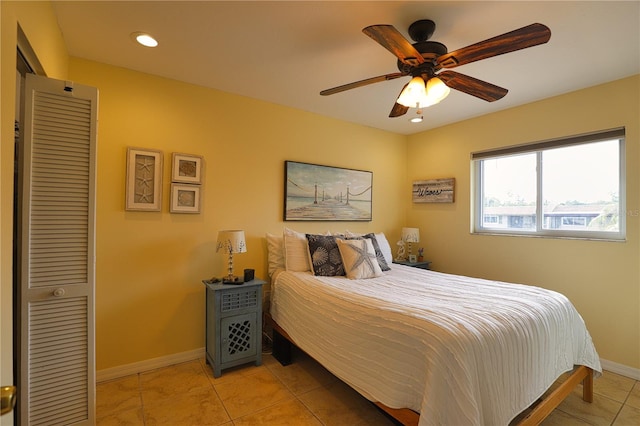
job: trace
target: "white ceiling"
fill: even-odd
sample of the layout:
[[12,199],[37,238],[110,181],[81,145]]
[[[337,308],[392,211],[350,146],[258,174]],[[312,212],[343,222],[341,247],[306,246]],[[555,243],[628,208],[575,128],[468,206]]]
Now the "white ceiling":
[[[166,77],[402,134],[409,134],[640,73],[640,1],[471,1],[467,2],[449,1],[317,1],[141,1],[55,1],[54,9],[70,55]],[[424,111],[425,120],[417,125],[407,122],[415,110],[400,118],[387,118],[396,98],[409,77],[378,83],[329,96],[319,96],[320,90],[397,71],[395,57],[360,31],[371,24],[391,24],[408,38],[406,31],[410,24],[420,18],[436,21],[436,31],[431,39],[445,44],[451,51],[535,22],[546,24],[553,34],[546,44],[461,66],[454,70],[509,89],[507,96],[491,104],[453,89],[448,98]],[[161,45],[154,49],[141,47],[132,42],[130,33],[144,31],[155,35]]]

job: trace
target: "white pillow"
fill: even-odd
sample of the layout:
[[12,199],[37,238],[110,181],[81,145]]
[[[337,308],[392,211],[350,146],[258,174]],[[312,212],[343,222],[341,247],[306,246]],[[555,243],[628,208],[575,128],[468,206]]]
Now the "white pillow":
[[284,244],[285,266],[287,271],[301,272],[310,271],[308,241],[307,243],[306,234],[297,232],[288,228],[284,228],[283,234]]
[[279,269],[285,269],[284,244],[283,237],[267,233],[266,236],[267,241],[268,257],[268,270],[269,276],[272,276],[275,271]]
[[342,258],[347,278],[352,279],[357,279],[372,278],[382,276],[383,274],[378,262],[371,239],[344,240],[340,239],[336,239]]
[[380,250],[385,258],[386,262],[390,267],[392,265],[393,257],[391,248],[389,243],[384,233],[376,233],[374,234],[378,243]]

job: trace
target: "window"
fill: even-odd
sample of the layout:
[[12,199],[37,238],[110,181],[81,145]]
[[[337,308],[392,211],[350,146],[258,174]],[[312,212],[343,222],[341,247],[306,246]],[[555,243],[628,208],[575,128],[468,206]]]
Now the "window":
[[559,237],[625,240],[624,173],[624,128],[592,134],[474,153],[472,159],[475,174],[474,233],[499,233]]

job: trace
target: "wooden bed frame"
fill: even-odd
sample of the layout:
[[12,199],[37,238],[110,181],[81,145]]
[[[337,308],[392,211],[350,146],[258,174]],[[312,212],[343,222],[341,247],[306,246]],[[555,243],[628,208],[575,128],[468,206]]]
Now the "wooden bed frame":
[[[583,382],[583,400],[589,403],[593,402],[593,370],[585,366],[578,366],[562,384],[547,396],[538,401],[531,411],[518,422],[518,426],[526,426],[539,425],[572,391],[579,383]],[[273,356],[284,366],[291,364],[291,345],[297,346],[285,330],[280,327],[273,319],[270,314],[266,313],[264,323],[273,327]],[[374,402],[377,406],[403,425],[408,426],[417,426],[419,421],[419,413],[406,408],[400,409],[391,408],[379,402]]]

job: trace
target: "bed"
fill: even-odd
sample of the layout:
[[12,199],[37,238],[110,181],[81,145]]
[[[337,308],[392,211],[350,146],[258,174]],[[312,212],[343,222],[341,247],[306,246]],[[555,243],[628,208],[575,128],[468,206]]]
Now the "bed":
[[[592,378],[602,373],[599,359],[583,320],[568,299],[559,293],[535,287],[446,274],[387,263],[387,271],[378,270],[368,277],[318,276],[312,248],[305,246],[300,234],[285,230],[281,248],[268,239],[272,288],[270,314],[268,318],[278,336],[283,336],[312,357],[347,384],[405,424],[433,425],[506,425],[541,397],[560,375],[569,371],[574,372],[564,384],[548,397],[547,401],[524,418],[524,423],[537,424],[580,382],[584,381],[584,399],[592,399]],[[390,250],[383,234],[373,234],[379,245],[360,243],[371,259],[387,260]],[[341,260],[345,261],[345,270],[350,265],[343,249]],[[279,262],[271,262],[275,255],[282,256]],[[274,354],[281,354],[283,349],[274,347]],[[282,339],[276,338],[274,344],[282,343]],[[305,253],[308,271],[303,264]]]

